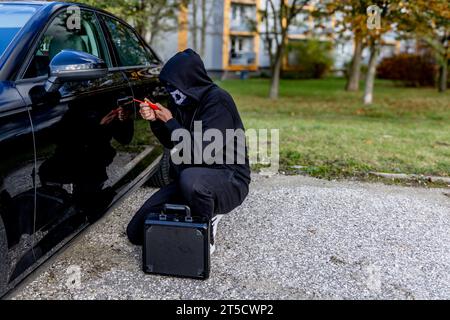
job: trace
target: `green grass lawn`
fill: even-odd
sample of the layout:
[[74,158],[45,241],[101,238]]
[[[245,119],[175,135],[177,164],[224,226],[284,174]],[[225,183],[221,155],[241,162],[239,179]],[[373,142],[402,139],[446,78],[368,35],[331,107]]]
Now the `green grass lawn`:
[[365,107],[362,103],[362,93],[348,93],[343,90],[345,83],[343,79],[309,80],[285,80],[281,82],[279,101],[274,102],[268,99],[269,81],[264,79],[230,80],[219,82],[220,86],[229,91],[235,99],[247,129],[278,128],[280,132],[281,163],[283,170],[292,171],[291,166],[306,166],[305,171],[311,175],[323,178],[364,177],[370,171],[450,176],[450,93],[440,94],[434,89],[422,89],[397,87],[389,81],[380,81],[376,83],[375,102],[373,106]]

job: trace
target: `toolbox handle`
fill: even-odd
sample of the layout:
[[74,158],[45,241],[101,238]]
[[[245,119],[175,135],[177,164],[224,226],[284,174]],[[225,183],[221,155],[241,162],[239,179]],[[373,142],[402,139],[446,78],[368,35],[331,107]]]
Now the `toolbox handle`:
[[170,214],[185,214],[185,221],[188,222],[193,222],[193,219],[191,213],[190,207],[184,205],[166,204],[165,204],[163,208],[163,210],[160,216],[160,220],[167,220],[167,215]]

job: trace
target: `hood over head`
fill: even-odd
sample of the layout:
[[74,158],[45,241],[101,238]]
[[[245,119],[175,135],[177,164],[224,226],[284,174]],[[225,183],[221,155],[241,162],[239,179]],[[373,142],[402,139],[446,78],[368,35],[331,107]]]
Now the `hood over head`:
[[201,100],[203,96],[209,89],[215,85],[207,73],[203,62],[198,54],[190,48],[186,50],[178,53],[167,62],[160,73],[159,78],[162,83],[172,86],[176,88],[189,97],[197,101]]

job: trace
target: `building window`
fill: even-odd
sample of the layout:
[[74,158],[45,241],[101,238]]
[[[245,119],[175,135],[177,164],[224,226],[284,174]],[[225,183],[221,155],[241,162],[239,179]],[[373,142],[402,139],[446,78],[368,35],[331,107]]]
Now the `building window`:
[[251,31],[252,21],[255,21],[256,17],[256,6],[252,5],[232,4],[231,7],[231,14],[230,29],[238,31]]

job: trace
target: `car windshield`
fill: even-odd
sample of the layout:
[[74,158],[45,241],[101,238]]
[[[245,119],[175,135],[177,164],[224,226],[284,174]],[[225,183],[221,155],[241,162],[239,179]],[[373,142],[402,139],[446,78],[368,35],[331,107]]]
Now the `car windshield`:
[[21,29],[30,19],[37,10],[36,6],[21,5],[9,4],[0,4],[0,58],[4,52],[15,36]]

